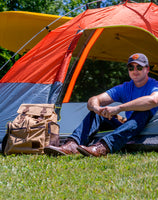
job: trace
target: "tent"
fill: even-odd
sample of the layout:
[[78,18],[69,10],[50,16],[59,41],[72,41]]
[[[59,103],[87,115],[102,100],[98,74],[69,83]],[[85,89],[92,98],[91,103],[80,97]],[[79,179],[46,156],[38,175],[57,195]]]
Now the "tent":
[[[155,65],[154,70],[157,70],[158,61],[157,57],[158,47],[158,6],[153,3],[130,3],[127,1],[122,4],[103,8],[93,9],[88,9],[74,18],[50,32],[36,45],[20,59],[16,62],[6,75],[0,80],[0,90],[1,94],[0,101],[0,108],[1,112],[0,119],[0,135],[4,136],[6,123],[17,115],[16,112],[21,103],[55,103],[57,107],[69,102],[74,85],[86,58],[114,61],[125,62],[132,53],[141,52],[147,55],[151,65]],[[74,66],[68,71],[69,64],[72,56],[81,58],[74,69]]]
[[[15,52],[19,51],[18,53],[22,55],[25,52],[29,51],[34,46],[43,38],[47,35],[48,31],[53,30],[70,20],[73,18],[71,17],[62,17],[55,15],[46,14],[29,12],[19,11],[3,11],[5,12],[0,12],[0,23],[1,27],[0,36],[0,46],[9,50]],[[25,43],[28,43],[27,45],[23,48],[21,48]],[[28,42],[32,37],[33,39],[29,43]],[[49,24],[49,27],[46,26]]]

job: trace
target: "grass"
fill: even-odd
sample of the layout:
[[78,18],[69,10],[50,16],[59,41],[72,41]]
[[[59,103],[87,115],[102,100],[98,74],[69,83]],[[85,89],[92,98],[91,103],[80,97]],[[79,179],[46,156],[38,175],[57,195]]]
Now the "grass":
[[0,154],[0,199],[3,200],[25,199],[30,200],[45,200],[49,199],[58,200],[100,200],[98,199],[109,200],[113,199],[116,200],[158,200],[158,153],[154,152],[143,153],[139,152],[140,153],[126,153],[110,154],[106,157],[97,158],[93,157],[84,157],[81,155],[63,156],[55,158],[56,157],[49,157],[45,155],[27,155],[15,156],[13,155],[4,157]]

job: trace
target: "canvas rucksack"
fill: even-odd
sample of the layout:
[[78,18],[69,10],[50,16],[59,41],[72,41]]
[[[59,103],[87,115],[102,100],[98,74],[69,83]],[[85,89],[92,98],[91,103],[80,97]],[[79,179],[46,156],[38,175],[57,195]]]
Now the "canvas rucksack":
[[55,105],[53,104],[22,104],[17,111],[19,115],[13,120],[15,121],[10,122],[7,124],[8,128],[7,129],[6,140],[6,144],[4,149],[4,153],[5,155],[14,154],[43,154],[44,152],[44,147],[45,147],[50,144],[55,146],[59,146],[59,126],[57,123],[57,115],[55,112]]

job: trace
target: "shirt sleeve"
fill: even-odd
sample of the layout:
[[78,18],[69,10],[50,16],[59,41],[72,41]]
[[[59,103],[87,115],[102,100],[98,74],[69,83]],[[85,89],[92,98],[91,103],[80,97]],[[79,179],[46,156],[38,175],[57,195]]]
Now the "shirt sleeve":
[[157,85],[153,87],[151,93],[156,92],[158,92],[158,85]]
[[111,98],[116,102],[121,102],[122,104],[122,98],[123,84],[116,86],[106,91]]

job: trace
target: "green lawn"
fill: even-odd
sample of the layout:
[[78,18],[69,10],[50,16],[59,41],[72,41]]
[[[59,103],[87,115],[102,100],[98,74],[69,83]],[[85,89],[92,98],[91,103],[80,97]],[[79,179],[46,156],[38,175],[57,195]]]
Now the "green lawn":
[[154,200],[158,199],[158,153],[154,152],[150,152],[146,153],[126,153],[110,154],[106,157],[97,158],[93,157],[84,157],[81,155],[64,156],[55,158],[44,155],[32,155],[10,156],[4,157],[0,154],[0,199],[5,200],[21,199],[19,200],[27,199],[31,200],[33,199],[42,200],[47,199],[56,200],[60,200],[64,199],[69,200],[82,200],[80,199],[89,200],[96,200],[101,199],[108,200],[112,199],[119,200]]

